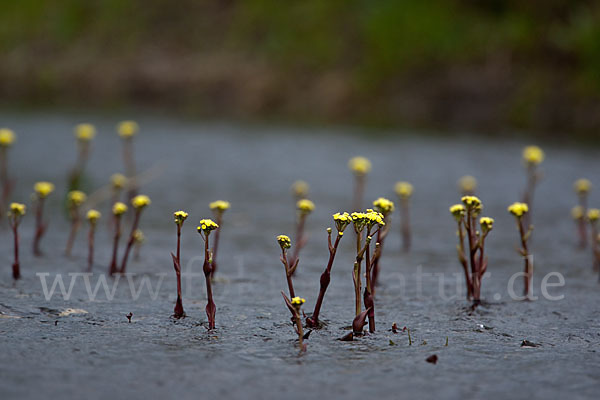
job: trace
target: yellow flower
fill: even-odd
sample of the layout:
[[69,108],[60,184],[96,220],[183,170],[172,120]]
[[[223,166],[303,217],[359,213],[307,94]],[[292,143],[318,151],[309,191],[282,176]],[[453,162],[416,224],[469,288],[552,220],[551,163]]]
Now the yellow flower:
[[286,235],[278,235],[276,239],[282,249],[289,249],[291,246],[291,239]]
[[593,222],[598,220],[600,216],[600,210],[596,208],[592,208],[588,210],[587,215],[588,220]]
[[394,211],[395,207],[393,202],[388,199],[381,197],[373,201],[373,205],[377,211],[384,215],[384,217],[388,215],[390,213]]
[[574,184],[574,189],[576,193],[580,194],[584,194],[590,191],[591,187],[591,183],[588,179],[583,178],[577,179]]
[[493,227],[494,219],[489,217],[481,217],[479,221],[483,231],[485,233],[489,232]]
[[516,217],[519,218],[521,217],[529,211],[528,209],[528,205],[526,203],[516,202],[515,202],[508,207],[508,211]]
[[90,224],[94,225],[101,216],[101,213],[98,211],[94,209],[90,209],[87,213],[86,216],[87,220],[91,223]]
[[48,195],[54,191],[54,184],[53,184],[49,182],[41,181],[34,184],[34,191],[38,197],[38,198],[42,199],[47,197]]
[[395,187],[395,191],[397,195],[403,199],[407,199],[412,195],[413,191],[413,185],[408,182],[401,181],[396,183]]
[[371,169],[371,165],[370,161],[366,158],[361,156],[357,156],[349,160],[348,166],[352,172],[356,175],[362,176],[368,174]]
[[138,195],[133,198],[131,202],[134,208],[140,210],[151,204],[151,201],[149,197],[145,195]]
[[339,213],[333,214],[334,223],[336,224],[336,228],[340,234],[342,234],[346,227],[352,222],[352,218],[349,216],[351,215],[346,212],[341,213],[337,212]]
[[305,299],[300,297],[295,297],[291,299],[291,301],[292,305],[296,306],[300,306],[305,303]]
[[573,219],[578,220],[582,219],[584,216],[584,210],[582,206],[578,205],[578,206],[573,207],[571,211],[571,215]]
[[75,135],[77,139],[83,142],[88,142],[92,140],[95,136],[96,133],[95,128],[93,125],[87,123],[83,123],[76,126],[74,130],[75,131]]
[[176,224],[178,225],[182,225],[185,220],[187,219],[188,215],[188,213],[184,211],[177,211],[175,212],[174,213],[174,219]]
[[207,235],[208,234],[219,227],[220,226],[210,219],[203,219],[198,223],[201,224],[197,227],[198,233],[203,232]]
[[385,226],[384,218],[382,214],[371,209],[367,209],[365,215],[367,221],[366,224],[369,228],[373,227],[375,225]]
[[296,206],[298,211],[302,214],[308,214],[314,210],[314,203],[310,200],[306,199],[302,199],[297,202]]
[[300,198],[304,198],[308,195],[309,187],[308,183],[302,180],[296,180],[292,185],[292,192],[295,197]]
[[462,177],[461,177],[458,182],[460,189],[463,193],[473,193],[475,190],[477,186],[477,180],[473,176],[467,175]]
[[529,165],[537,165],[543,162],[545,156],[543,151],[540,147],[536,146],[528,146],[523,149],[523,154],[522,154],[524,162]]
[[9,209],[8,215],[14,217],[20,217],[26,214],[26,206],[23,204],[14,202],[10,204]]
[[87,198],[86,194],[81,191],[77,190],[73,190],[75,191],[70,191],[68,194],[68,201],[71,207],[77,207],[84,203],[87,199]]
[[135,121],[129,121],[123,121],[118,124],[117,129],[118,133],[120,137],[125,139],[130,138],[136,134],[139,130],[139,126],[138,125]]
[[142,230],[138,229],[136,229],[133,234],[134,241],[139,244],[143,243],[145,240],[145,236]]
[[367,218],[366,213],[360,212],[353,212],[351,215],[352,221],[355,231],[359,233],[363,230],[366,225],[367,221]]
[[123,188],[126,184],[127,183],[127,179],[123,174],[119,173],[116,173],[111,176],[111,183],[114,190],[119,190]]
[[217,212],[222,213],[225,211],[230,208],[230,204],[228,201],[218,200],[217,201],[211,202],[209,205],[210,209]]
[[125,203],[121,202],[115,202],[113,206],[112,211],[115,216],[120,216],[124,214],[128,209],[127,205]]
[[4,128],[0,128],[0,147],[9,147],[15,142],[16,138],[16,137],[13,131],[9,129]]
[[460,221],[463,216],[464,216],[466,212],[466,207],[462,204],[456,204],[452,206],[449,209],[451,213],[457,220],[458,221]]

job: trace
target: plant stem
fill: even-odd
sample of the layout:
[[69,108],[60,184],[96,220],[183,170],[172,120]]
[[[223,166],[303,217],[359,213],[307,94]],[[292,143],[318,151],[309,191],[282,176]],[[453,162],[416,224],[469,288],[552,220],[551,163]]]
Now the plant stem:
[[356,175],[355,182],[355,187],[353,203],[353,211],[360,211],[362,208],[364,193],[365,179],[365,175]]
[[138,227],[142,209],[135,210],[134,220],[132,226],[130,234],[125,251],[122,261],[120,273],[125,273],[127,265],[128,258],[131,248],[135,241],[135,232]]
[[117,271],[117,263],[118,249],[119,241],[121,234],[121,215],[115,215],[115,229],[113,241],[113,249],[110,267],[109,268],[109,275],[114,275]]
[[409,202],[409,198],[401,198],[401,226],[403,242],[403,252],[409,252],[411,247],[411,236],[410,225]]
[[39,197],[36,202],[35,218],[36,224],[35,234],[33,242],[33,254],[38,257],[42,255],[40,248],[40,241],[46,229],[46,226],[43,221],[43,207],[45,198]]
[[292,273],[291,268],[293,267],[293,263],[290,267],[290,265],[287,259],[286,251],[282,249],[282,253],[281,260],[284,266],[286,274],[286,278],[288,286],[290,297],[291,298],[297,297],[295,296],[295,292],[293,286],[292,277]]
[[470,300],[472,298],[473,294],[472,284],[469,272],[467,261],[465,257],[464,242],[464,233],[461,219],[458,223],[459,245],[460,246],[459,251],[459,258],[464,270],[467,289],[467,300]]
[[212,288],[210,276],[211,272],[211,260],[209,248],[208,233],[205,238],[205,258],[203,267],[203,271],[205,276],[206,286],[208,302],[206,307],[206,311],[209,323],[209,330],[215,329],[215,319],[216,307],[214,303],[213,298]]
[[71,220],[72,218],[71,228],[68,239],[65,252],[66,256],[70,258],[72,250],[77,231],[79,230],[80,224],[80,220],[79,211],[78,207],[71,207],[70,214],[71,212]]
[[519,218],[518,222],[518,226],[521,239],[522,251],[522,255],[525,259],[524,278],[524,296],[529,300],[531,293],[531,280],[533,272],[532,267],[530,261],[527,243],[523,223],[524,223],[523,218]]
[[[306,216],[306,214],[301,214],[297,220],[295,241],[296,245],[294,247],[292,255],[290,259],[290,265],[294,265],[296,261],[299,257],[299,253],[304,246],[304,231]],[[292,276],[295,272],[295,269],[292,274]]]
[[181,269],[180,248],[181,226],[180,224],[177,224],[177,236],[176,263],[174,263],[175,270],[176,274],[177,284],[177,299],[176,304],[174,308],[174,317],[179,318],[183,317],[185,314],[183,307],[182,301],[181,276]]
[[13,231],[14,241],[14,262],[12,266],[13,278],[14,280],[18,280],[21,276],[20,272],[19,251],[19,246],[18,223],[19,225],[18,217],[13,217],[10,223]]
[[215,231],[214,235],[215,235],[213,243],[212,252],[212,261],[211,278],[212,280],[216,272],[218,267],[216,261],[219,243],[220,233],[222,225],[222,212],[217,211],[216,216],[216,222],[219,227]]
[[127,138],[123,140],[123,154],[124,162],[126,173],[128,180],[128,201],[135,197],[137,191],[137,187],[134,181],[135,173],[135,163],[133,159],[133,149],[132,138]]
[[91,272],[93,267],[94,255],[94,242],[95,230],[95,226],[96,225],[92,224],[89,231],[88,238],[89,245],[88,254],[88,272]]

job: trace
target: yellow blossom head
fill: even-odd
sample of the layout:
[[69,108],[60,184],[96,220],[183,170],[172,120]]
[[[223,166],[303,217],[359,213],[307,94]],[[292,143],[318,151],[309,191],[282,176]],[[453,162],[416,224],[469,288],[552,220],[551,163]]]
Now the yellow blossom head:
[[464,205],[462,204],[455,204],[449,208],[450,211],[457,221],[460,221],[466,213],[466,209]]
[[127,121],[123,121],[118,124],[117,129],[119,136],[124,139],[128,139],[134,136],[139,131],[139,127],[137,123],[134,121],[129,121],[131,120]]
[[123,174],[119,173],[116,173],[112,175],[110,179],[113,190],[121,190],[126,185],[127,181],[127,179]]
[[112,211],[115,216],[120,216],[127,212],[128,208],[126,204],[122,202],[115,202],[112,208]]
[[220,226],[210,219],[204,219],[200,220],[199,225],[197,229],[199,233],[203,233],[207,236],[212,231],[218,228]]
[[188,215],[188,213],[184,211],[178,211],[174,212],[174,220],[177,225],[182,225],[185,220],[187,219]]
[[286,235],[278,235],[276,239],[282,250],[289,249],[291,246],[291,239]]
[[484,217],[480,218],[479,222],[483,232],[485,234],[491,230],[492,230],[494,221],[494,219],[489,217]]
[[587,213],[587,217],[590,222],[594,222],[598,220],[600,216],[600,210],[596,208],[590,208]]
[[220,200],[216,200],[218,201],[211,202],[209,205],[210,209],[214,211],[213,212],[221,214],[225,211],[230,208],[230,204],[228,201]]
[[573,207],[571,211],[571,215],[573,219],[578,220],[582,219],[584,216],[584,210],[582,206],[578,205],[578,206]]
[[395,191],[398,196],[403,199],[409,199],[413,192],[413,185],[408,182],[401,181],[396,183],[395,187]]
[[78,124],[74,129],[74,132],[77,139],[82,142],[89,142],[95,137],[96,131],[94,126],[88,123]]
[[298,308],[303,304],[305,303],[305,299],[300,297],[293,297],[291,300],[292,305]]
[[367,221],[366,224],[369,229],[376,225],[383,226],[385,225],[384,217],[383,214],[373,210],[374,209],[367,209],[365,215]]
[[471,196],[467,195],[468,196],[464,196],[460,199],[465,206],[467,211],[474,215],[477,215],[482,210],[483,206],[480,199],[479,198],[475,196]]
[[337,212],[339,213],[333,214],[333,216],[334,222],[336,226],[336,228],[339,233],[343,233],[343,232],[346,228],[352,221],[352,219],[349,213],[345,212],[341,213]]
[[133,206],[136,210],[140,210],[146,207],[151,204],[151,201],[149,197],[145,195],[138,195],[133,198],[131,202]]
[[477,182],[476,178],[470,175],[465,175],[459,179],[458,184],[461,192],[466,195],[471,194],[475,192],[477,186]]
[[86,215],[86,219],[91,223],[89,224],[95,225],[97,221],[101,216],[101,213],[98,211],[94,209],[90,209],[87,213]]
[[291,188],[292,190],[293,195],[297,198],[306,198],[308,194],[309,190],[309,186],[308,183],[302,180],[298,180],[293,183]]
[[13,131],[9,129],[4,128],[0,128],[0,147],[9,147],[15,142],[16,138],[16,137]]
[[577,194],[584,194],[589,192],[591,188],[591,183],[588,179],[582,178],[578,179],[574,182],[574,189]]
[[367,218],[366,213],[360,212],[353,212],[351,215],[353,225],[356,232],[359,233],[364,229],[367,223]]
[[54,184],[53,184],[49,182],[41,181],[34,184],[34,191],[37,197],[41,199],[45,198],[54,191]]
[[26,211],[26,206],[23,204],[14,202],[10,204],[8,214],[9,216],[17,218],[25,215]]
[[297,209],[300,214],[303,215],[307,215],[311,213],[314,209],[315,207],[314,203],[310,200],[306,199],[300,199],[296,204]]
[[142,243],[145,241],[145,236],[142,230],[138,229],[136,229],[133,234],[133,236],[135,243],[141,244]]
[[508,207],[508,211],[517,218],[520,218],[529,211],[528,206],[526,203],[519,202],[515,202]]
[[373,207],[385,217],[394,211],[395,207],[393,202],[388,199],[381,197],[377,199],[373,202]]
[[524,162],[528,165],[537,165],[543,162],[545,155],[543,151],[540,147],[531,145],[533,146],[528,146],[523,149],[523,154],[522,154]]
[[84,203],[87,199],[87,198],[86,194],[81,191],[77,190],[74,190],[69,192],[67,196],[68,198],[68,202],[71,207],[77,207]]
[[357,176],[363,176],[369,173],[371,169],[371,162],[366,158],[361,156],[357,156],[349,160],[348,165],[349,169]]

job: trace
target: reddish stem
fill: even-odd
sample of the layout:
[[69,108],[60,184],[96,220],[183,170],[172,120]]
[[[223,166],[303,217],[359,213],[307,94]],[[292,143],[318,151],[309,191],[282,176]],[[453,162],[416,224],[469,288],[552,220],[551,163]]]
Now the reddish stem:
[[46,230],[47,225],[43,221],[43,207],[45,198],[38,198],[36,202],[35,218],[36,224],[35,234],[33,242],[33,254],[38,257],[42,255],[40,248],[40,242],[42,237]]
[[319,293],[312,316],[306,319],[307,325],[313,327],[317,327],[319,324],[319,319],[318,319],[320,311],[325,294],[330,282],[330,276],[332,267],[339,243],[341,239],[341,235],[338,234],[334,243],[332,247],[331,240],[331,233],[328,237],[329,247],[329,254],[330,252],[328,263],[325,270],[322,274],[320,278],[320,289]]
[[115,215],[115,230],[113,240],[113,250],[112,254],[111,263],[109,267],[109,275],[114,275],[117,271],[117,263],[118,249],[119,241],[121,234],[121,215]]
[[217,263],[216,261],[219,243],[220,233],[222,225],[222,212],[217,211],[216,218],[216,222],[219,227],[215,231],[215,235],[213,243],[212,252],[212,258],[211,279],[212,279],[217,270]]
[[137,209],[135,215],[130,234],[125,251],[122,261],[120,272],[121,274],[126,272],[127,263],[130,251],[135,241],[135,232],[138,227],[142,209]]
[[88,238],[88,272],[91,272],[93,267],[94,257],[94,245],[95,229],[95,225],[91,223]]
[[409,252],[411,247],[411,238],[410,223],[409,204],[409,200],[406,198],[401,198],[401,227],[403,242],[403,252]]
[[20,272],[19,251],[19,244],[18,225],[19,221],[18,221],[17,217],[13,217],[13,219],[11,222],[11,227],[13,231],[14,241],[14,262],[12,266],[13,278],[14,280],[18,280],[21,276]]
[[215,329],[215,321],[216,307],[214,303],[213,298],[212,288],[210,276],[212,268],[211,269],[211,264],[209,246],[208,233],[205,238],[205,258],[203,267],[203,271],[205,276],[207,295],[208,300],[206,308],[206,311],[209,323],[209,330]]
[[71,216],[72,222],[70,231],[66,247],[65,253],[67,257],[71,256],[72,249],[76,235],[77,231],[79,230],[80,224],[80,219],[78,207],[71,207]]

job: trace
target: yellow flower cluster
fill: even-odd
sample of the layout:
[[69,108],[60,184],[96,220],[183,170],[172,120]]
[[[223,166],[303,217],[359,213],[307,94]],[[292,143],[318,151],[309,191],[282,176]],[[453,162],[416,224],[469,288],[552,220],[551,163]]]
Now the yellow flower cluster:
[[308,183],[302,180],[297,180],[299,181],[295,181],[292,185],[292,192],[295,197],[300,198],[305,198],[308,194],[309,190],[309,186]]
[[143,243],[145,240],[145,236],[142,230],[138,229],[136,229],[133,234],[134,241],[137,243]]
[[131,202],[134,208],[138,210],[140,210],[151,204],[151,201],[149,197],[145,195],[138,195],[133,198]]
[[340,213],[339,212],[334,214],[333,215],[334,222],[338,231],[340,235],[342,235],[347,226],[352,222],[352,219],[350,215],[346,212]]
[[197,227],[198,233],[203,232],[206,234],[208,234],[219,227],[220,226],[210,219],[203,219],[198,223],[201,224]]
[[575,181],[574,185],[574,189],[577,194],[584,194],[590,191],[591,187],[592,186],[590,181],[589,180],[584,178],[580,178]]
[[466,175],[466,176],[461,177],[458,182],[459,187],[462,192],[469,193],[473,193],[475,190],[477,186],[477,179],[470,175]]
[[600,210],[596,208],[592,208],[588,210],[587,215],[588,220],[593,222],[598,220],[600,216]]
[[53,184],[49,182],[41,181],[34,184],[34,191],[38,198],[42,199],[46,198],[49,194],[53,192],[55,188],[54,184]]
[[481,211],[483,207],[481,201],[478,197],[474,196],[463,196],[461,199],[462,203],[466,206],[466,211],[468,211],[472,213],[472,215],[478,215]]
[[393,202],[388,199],[381,197],[373,201],[373,205],[376,210],[386,216],[392,212],[394,211],[395,207]]
[[409,199],[413,192],[413,186],[410,182],[400,181],[395,184],[395,191],[398,196],[403,199]]
[[300,306],[305,303],[305,299],[300,297],[295,297],[291,299],[291,301],[292,305],[296,306]]
[[228,201],[218,200],[217,201],[211,202],[209,205],[210,209],[221,213],[230,208],[230,204]]
[[508,211],[516,217],[519,218],[521,217],[529,211],[528,206],[526,203],[519,202],[515,202],[508,207]]
[[10,204],[9,209],[8,215],[12,217],[20,217],[26,214],[26,206],[23,204],[14,202]]
[[9,129],[3,128],[1,129],[0,130],[0,147],[8,147],[12,145],[16,139],[16,137],[13,131]]
[[126,204],[122,202],[115,202],[113,206],[112,211],[115,216],[120,216],[127,212],[128,208]]
[[77,190],[74,190],[69,192],[67,196],[68,198],[68,202],[71,207],[77,207],[84,203],[87,199],[87,198],[86,194],[81,191]]
[[584,210],[582,206],[578,205],[578,206],[573,207],[571,211],[571,215],[573,219],[578,220],[582,219],[584,216]]
[[486,233],[490,231],[493,227],[494,219],[489,217],[481,217],[479,221],[481,227],[484,233]]
[[94,225],[101,216],[101,213],[98,211],[94,209],[90,209],[87,213],[86,216],[87,220],[91,223],[90,224]]
[[540,147],[536,146],[528,146],[523,149],[522,155],[524,162],[529,165],[537,165],[543,162],[545,155],[543,151]]
[[276,239],[278,243],[282,249],[289,249],[291,246],[291,239],[286,235],[278,235]]
[[110,177],[112,188],[115,190],[119,190],[123,188],[126,184],[127,183],[127,179],[123,174],[119,173],[115,173]]
[[123,121],[118,124],[117,129],[118,133],[121,138],[127,139],[132,137],[139,131],[139,127],[137,123],[134,121]]
[[302,199],[297,202],[296,206],[298,211],[302,214],[308,214],[313,211],[315,207],[314,203],[310,200],[306,199]]
[[188,215],[188,213],[184,211],[178,211],[174,212],[174,220],[177,225],[182,225],[185,220],[187,219]]
[[464,216],[466,212],[466,207],[462,204],[455,204],[449,208],[449,210],[454,217],[459,221]]
[[93,125],[86,123],[82,123],[84,124],[79,124],[74,128],[75,135],[78,140],[82,142],[88,142],[92,140],[95,136],[96,132],[95,128]]
[[348,165],[349,169],[356,175],[360,176],[365,175],[369,173],[371,169],[371,162],[366,158],[361,156],[357,156],[349,160]]

